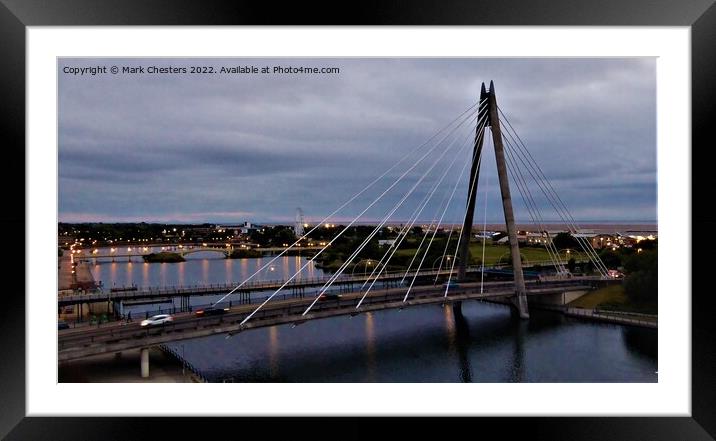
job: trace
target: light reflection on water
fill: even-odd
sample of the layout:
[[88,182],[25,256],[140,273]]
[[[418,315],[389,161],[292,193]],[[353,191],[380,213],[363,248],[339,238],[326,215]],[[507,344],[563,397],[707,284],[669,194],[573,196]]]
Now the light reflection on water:
[[[197,252],[185,256],[186,262],[170,263],[145,263],[141,257],[132,257],[133,261],[101,259],[89,267],[96,281],[101,281],[105,290],[122,287],[155,288],[159,287],[168,288],[184,286],[228,285],[234,286],[246,279],[272,260],[275,256],[247,259],[224,259],[220,254],[211,252]],[[285,280],[290,277],[307,262],[308,258],[300,256],[282,256],[253,277],[252,281]],[[180,299],[175,297],[174,302],[136,305],[123,305],[120,312],[125,314],[128,310],[143,314],[165,313],[167,308],[180,307]],[[191,306],[205,306],[221,299],[223,294],[191,297],[190,302]],[[321,277],[323,273],[311,261],[295,279]],[[254,301],[271,293],[265,292],[251,294]],[[225,299],[226,303],[239,301],[238,294]],[[277,298],[283,298],[283,292]]]
[[583,322],[545,311],[531,311],[530,321],[514,320],[506,307],[476,302],[463,302],[462,313],[450,306],[428,305],[362,314],[354,317],[339,317],[310,321],[296,327],[284,326],[261,328],[237,334],[230,338],[215,336],[185,341],[186,357],[213,381],[266,382],[657,382],[657,354],[644,349],[656,347],[656,331],[591,322]]
[[[430,305],[367,313],[352,317],[339,317],[310,321],[294,328],[289,325],[257,329],[237,334],[228,340],[222,335],[182,341],[170,345],[184,348],[186,358],[213,381],[272,382],[657,382],[656,331],[572,319],[553,312],[532,310],[528,321],[514,320],[507,307],[477,302],[464,302],[460,311],[450,306]],[[213,258],[205,259],[198,253],[187,257],[187,262],[169,264],[134,262],[101,263],[91,267],[96,280],[102,280],[106,287],[123,284],[143,286],[204,284],[237,282],[249,276],[272,258],[226,260]],[[285,256],[276,260],[273,271],[267,268],[256,278],[260,280],[286,279],[305,263],[305,258]],[[302,273],[302,277],[319,277],[323,273],[311,264]]]
[[[271,260],[273,256],[250,259],[231,259],[217,258],[217,253],[205,252],[198,252],[186,256],[186,261],[177,263],[150,263],[142,262],[140,257],[132,258],[132,261],[118,260],[114,262],[104,259],[90,265],[91,272],[96,281],[101,281],[106,289],[114,287],[136,286],[141,288],[163,286],[163,287],[237,283],[245,279]],[[284,280],[293,275],[295,271],[306,263],[307,258],[299,256],[282,256],[255,276],[253,280]],[[296,279],[321,277],[323,273],[311,262],[297,277]]]

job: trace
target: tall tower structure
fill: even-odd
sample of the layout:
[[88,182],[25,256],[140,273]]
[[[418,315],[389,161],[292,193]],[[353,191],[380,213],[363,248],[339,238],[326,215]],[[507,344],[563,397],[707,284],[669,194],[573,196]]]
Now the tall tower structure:
[[298,206],[296,210],[295,223],[294,232],[297,237],[300,237],[304,235],[304,215],[302,209]]
[[515,296],[512,301],[522,319],[529,317],[524,278],[518,243],[511,197],[507,173],[507,168],[501,131],[495,92],[494,84],[491,80],[489,91],[482,83],[480,99],[480,114],[486,112],[487,116],[484,128],[478,127],[475,138],[470,178],[468,189],[467,211],[461,232],[460,247],[458,251],[459,264],[458,271],[458,280],[465,280],[469,256],[469,242],[472,235],[472,228],[479,173],[479,167],[484,137],[484,131],[488,125],[491,130],[495,153],[503,209],[510,247],[515,286]]

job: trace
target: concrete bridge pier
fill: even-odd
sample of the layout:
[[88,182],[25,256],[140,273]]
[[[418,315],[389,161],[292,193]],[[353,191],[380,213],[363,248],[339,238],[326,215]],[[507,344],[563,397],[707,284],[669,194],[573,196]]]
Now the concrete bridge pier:
[[141,349],[140,355],[141,375],[142,378],[149,378],[149,348],[146,347]]
[[520,311],[520,307],[518,301],[519,300],[515,297],[509,299],[506,303],[509,307],[512,319],[513,318],[522,318],[522,315]]
[[526,311],[528,306],[526,295],[517,295],[513,297],[510,297],[508,302],[513,317],[524,319],[529,318],[529,314]]

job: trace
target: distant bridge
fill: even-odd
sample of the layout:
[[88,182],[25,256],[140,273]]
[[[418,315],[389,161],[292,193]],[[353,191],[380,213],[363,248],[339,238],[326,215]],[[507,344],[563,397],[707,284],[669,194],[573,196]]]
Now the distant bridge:
[[[108,292],[99,292],[84,294],[67,294],[58,296],[58,307],[94,303],[127,301],[175,298],[224,294],[235,289],[238,283],[221,284],[171,287],[159,287],[139,289],[135,287],[113,288]],[[302,296],[306,289],[321,287],[331,280],[331,276],[297,279],[288,284],[283,280],[273,280],[249,282],[244,284],[235,292],[239,299],[235,303],[250,303],[252,292],[276,290],[281,288],[290,290],[292,296]],[[344,275],[336,279],[332,285],[342,292],[350,292],[360,288],[363,283],[372,279],[366,273],[357,275]],[[410,281],[416,272],[395,271],[382,273],[378,279],[382,288],[397,287],[402,279]],[[418,279],[429,281],[439,278],[440,283],[452,273],[447,270],[423,270],[417,273]],[[488,278],[509,278],[513,275],[511,269],[490,268],[483,271]],[[481,269],[478,265],[467,268],[467,274],[480,274]],[[529,278],[538,278],[537,272],[524,271],[525,276]],[[189,303],[184,300],[182,308],[188,307]],[[458,270],[452,270],[453,277]]]
[[[139,257],[143,257],[153,253],[162,252],[173,253],[183,256],[194,253],[205,252],[211,252],[220,253],[227,257],[234,251],[240,250],[249,251],[249,250],[264,253],[275,253],[284,251],[289,247],[259,247],[255,248],[227,247],[195,245],[182,245],[181,247],[177,246],[164,246],[158,250],[156,246],[137,246],[135,252],[129,251],[122,251],[106,253],[106,248],[103,253],[95,253],[89,250],[82,250],[74,256],[74,260],[79,261],[95,259],[111,259]],[[320,246],[305,246],[294,248],[294,252],[307,251],[316,251],[324,248]]]

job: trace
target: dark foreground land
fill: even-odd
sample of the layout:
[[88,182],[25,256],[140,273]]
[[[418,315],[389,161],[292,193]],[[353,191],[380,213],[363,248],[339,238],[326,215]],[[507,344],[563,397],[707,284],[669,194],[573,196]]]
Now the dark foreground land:
[[187,383],[200,381],[188,370],[182,375],[182,366],[156,347],[152,347],[149,352],[150,366],[148,378],[142,378],[140,370],[140,349],[123,351],[117,359],[115,354],[105,354],[84,359],[61,363],[58,368],[58,382],[63,383],[125,383],[129,382],[146,383]]

